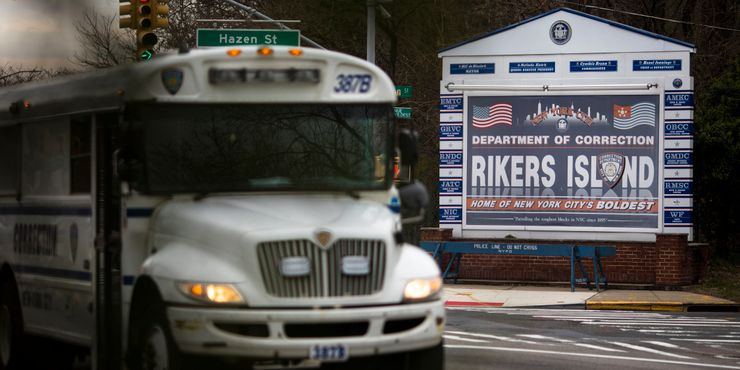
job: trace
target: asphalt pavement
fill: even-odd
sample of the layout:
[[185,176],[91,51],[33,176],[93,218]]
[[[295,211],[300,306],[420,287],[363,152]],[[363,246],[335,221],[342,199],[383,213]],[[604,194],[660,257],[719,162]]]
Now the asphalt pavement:
[[527,308],[450,307],[447,311],[447,321],[444,334],[445,346],[445,361],[447,370],[535,369],[562,370],[584,369],[657,370],[698,369],[740,369],[740,314],[724,312],[649,312],[612,310],[608,311],[573,309]]

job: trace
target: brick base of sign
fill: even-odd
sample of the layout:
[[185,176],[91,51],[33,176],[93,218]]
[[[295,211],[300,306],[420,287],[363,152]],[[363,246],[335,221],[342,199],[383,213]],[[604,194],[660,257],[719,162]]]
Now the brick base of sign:
[[[686,234],[656,234],[656,242],[588,242],[569,240],[479,240],[452,238],[451,229],[421,228],[421,241],[478,241],[510,243],[602,245],[616,245],[617,256],[601,258],[608,283],[649,285],[655,287],[676,287],[696,283],[705,274],[709,256],[709,247],[705,244],[688,244]],[[461,258],[460,279],[529,282],[567,282],[570,278],[570,261],[568,257],[553,257],[543,256],[466,254]],[[593,267],[591,259],[583,258],[583,266],[593,282]],[[446,255],[442,263],[445,267],[450,256]],[[580,272],[576,271],[577,277],[581,276]]]

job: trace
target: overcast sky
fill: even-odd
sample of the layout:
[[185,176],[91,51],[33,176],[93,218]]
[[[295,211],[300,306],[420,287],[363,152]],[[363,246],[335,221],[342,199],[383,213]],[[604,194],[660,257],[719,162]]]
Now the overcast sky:
[[74,67],[69,61],[78,49],[78,44],[74,25],[87,8],[94,7],[95,11],[108,15],[117,14],[118,0],[0,0],[0,66],[8,64],[15,66],[32,67],[36,66],[49,67],[59,67],[63,66]]

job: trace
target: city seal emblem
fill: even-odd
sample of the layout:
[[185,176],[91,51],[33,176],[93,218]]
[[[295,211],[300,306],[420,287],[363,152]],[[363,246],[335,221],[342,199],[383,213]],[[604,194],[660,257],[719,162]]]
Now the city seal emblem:
[[183,78],[184,74],[182,70],[175,68],[170,68],[162,71],[161,76],[162,82],[165,88],[171,95],[175,95],[179,91],[181,87],[183,82]]
[[550,37],[553,42],[558,45],[563,45],[567,43],[571,38],[572,30],[571,26],[565,21],[559,20],[552,24],[550,28]]
[[625,162],[624,155],[617,153],[603,153],[598,156],[599,172],[604,182],[609,188],[613,188],[620,180],[624,171],[624,164]]

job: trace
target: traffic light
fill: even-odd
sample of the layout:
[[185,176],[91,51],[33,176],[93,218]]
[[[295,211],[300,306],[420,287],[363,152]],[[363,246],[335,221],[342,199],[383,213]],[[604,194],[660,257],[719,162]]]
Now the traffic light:
[[167,16],[169,12],[169,8],[166,4],[168,0],[130,0],[129,4],[120,5],[120,13],[121,17],[119,23],[120,28],[131,28],[136,30],[137,53],[136,60],[149,60],[154,54],[153,48],[158,41],[158,36],[154,33],[154,29],[166,27],[168,24]]
[[154,0],[139,0],[135,10],[136,14],[136,19],[137,59],[142,60],[149,60],[153,54],[153,46],[157,43],[158,39],[156,35],[153,31],[154,30],[157,18],[154,8]]

